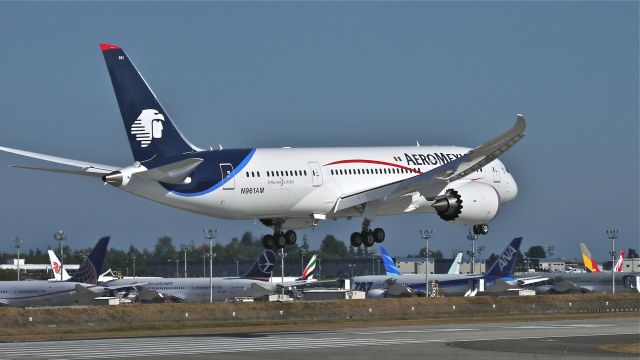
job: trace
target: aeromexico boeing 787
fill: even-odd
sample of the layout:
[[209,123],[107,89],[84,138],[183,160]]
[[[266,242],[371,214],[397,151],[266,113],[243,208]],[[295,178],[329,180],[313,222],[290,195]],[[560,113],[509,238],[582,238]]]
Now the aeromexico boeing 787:
[[488,224],[504,204],[515,198],[518,190],[515,181],[498,157],[510,148],[524,136],[525,120],[520,114],[514,126],[498,137],[474,149],[451,146],[377,147],[249,149],[200,149],[189,142],[176,127],[166,111],[124,51],[116,45],[100,44],[113,86],[135,162],[125,167],[98,164],[3,147],[0,150],[65,165],[72,168],[49,168],[20,166],[26,168],[95,177],[117,188],[166,205],[201,214],[228,219],[258,219],[273,230],[273,235],[263,236],[264,247],[283,247],[296,241],[295,230],[313,226],[321,219],[363,217],[362,226],[351,235],[351,244],[370,246],[385,239],[385,232],[382,228],[371,229],[371,222],[378,216],[415,212],[436,213],[444,221],[472,225],[476,234],[487,234]]

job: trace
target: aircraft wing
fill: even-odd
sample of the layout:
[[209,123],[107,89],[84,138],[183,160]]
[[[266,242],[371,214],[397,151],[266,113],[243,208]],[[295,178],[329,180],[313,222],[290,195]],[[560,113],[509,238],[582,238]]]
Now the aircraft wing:
[[466,154],[456,159],[417,176],[358,192],[342,195],[335,205],[335,212],[372,201],[406,194],[417,191],[427,199],[434,199],[447,184],[464,177],[478,170],[492,161],[505,152],[525,136],[526,123],[524,117],[518,113],[515,125],[509,130],[490,141],[470,151]]
[[101,287],[91,287],[99,290],[99,292],[95,292],[89,288],[83,285],[83,284],[78,283],[74,286],[76,291],[80,296],[87,297],[94,299],[104,296],[105,290],[105,288]]
[[550,279],[547,277],[531,277],[527,278],[520,278],[516,279],[519,286],[523,286],[547,281]]
[[23,156],[70,166],[82,169],[82,171],[74,172],[70,170],[33,167],[26,167],[16,166],[16,167],[28,169],[66,173],[81,175],[102,176],[93,174],[106,174],[121,169],[118,167],[76,160],[38,153],[0,146],[0,151],[11,153]]

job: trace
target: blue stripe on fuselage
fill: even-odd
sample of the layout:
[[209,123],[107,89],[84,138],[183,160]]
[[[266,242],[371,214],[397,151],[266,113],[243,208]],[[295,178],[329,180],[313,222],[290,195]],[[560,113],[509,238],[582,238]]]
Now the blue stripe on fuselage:
[[206,189],[202,190],[198,192],[191,193],[187,193],[174,190],[171,190],[171,193],[177,195],[181,196],[190,197],[200,196],[211,192],[217,189],[225,184],[235,176],[235,175],[240,173],[242,169],[246,166],[251,159],[257,149],[253,148],[245,158],[236,166],[234,166],[233,171],[227,176],[220,181],[216,183],[212,186]]

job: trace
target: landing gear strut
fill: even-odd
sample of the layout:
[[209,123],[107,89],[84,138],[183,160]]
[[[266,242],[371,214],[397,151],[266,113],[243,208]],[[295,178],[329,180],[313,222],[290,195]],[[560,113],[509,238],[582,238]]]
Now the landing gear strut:
[[370,247],[377,243],[382,243],[385,239],[385,231],[381,228],[377,228],[372,231],[369,227],[371,221],[365,218],[363,221],[362,228],[361,232],[355,232],[351,234],[350,240],[351,246],[356,247],[360,247],[362,244],[366,247]]
[[479,225],[474,225],[472,228],[474,234],[477,235],[484,235],[488,234],[489,230],[489,228],[488,224],[477,224]]
[[[282,231],[282,221],[273,221],[272,224],[274,231],[273,235],[265,235],[262,239],[263,244],[264,248],[269,249],[277,248],[280,249],[284,248],[287,245],[291,245],[295,244],[297,240],[297,236],[296,232],[292,230],[288,230],[285,232]],[[268,223],[262,222],[266,225]]]

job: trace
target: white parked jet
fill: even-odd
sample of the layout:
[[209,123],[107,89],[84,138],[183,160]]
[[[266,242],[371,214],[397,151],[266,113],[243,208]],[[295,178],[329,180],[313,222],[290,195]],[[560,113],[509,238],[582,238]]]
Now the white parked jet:
[[274,233],[263,238],[264,247],[283,247],[296,241],[295,229],[310,227],[323,219],[363,217],[362,227],[350,237],[352,246],[371,246],[386,239],[382,228],[371,229],[370,225],[376,216],[400,214],[413,212],[436,213],[444,221],[472,225],[475,234],[487,234],[488,224],[503,205],[516,197],[518,189],[515,181],[498,157],[509,149],[524,136],[525,120],[520,114],[512,128],[494,139],[474,149],[451,146],[369,147],[283,149],[199,149],[185,139],[124,51],[116,45],[101,44],[135,162],[126,167],[105,165],[63,158],[4,147],[0,150],[69,166],[71,168],[49,168],[18,166],[24,168],[95,177],[117,188],[166,205],[201,214],[228,219],[259,219],[265,225],[274,229]]

